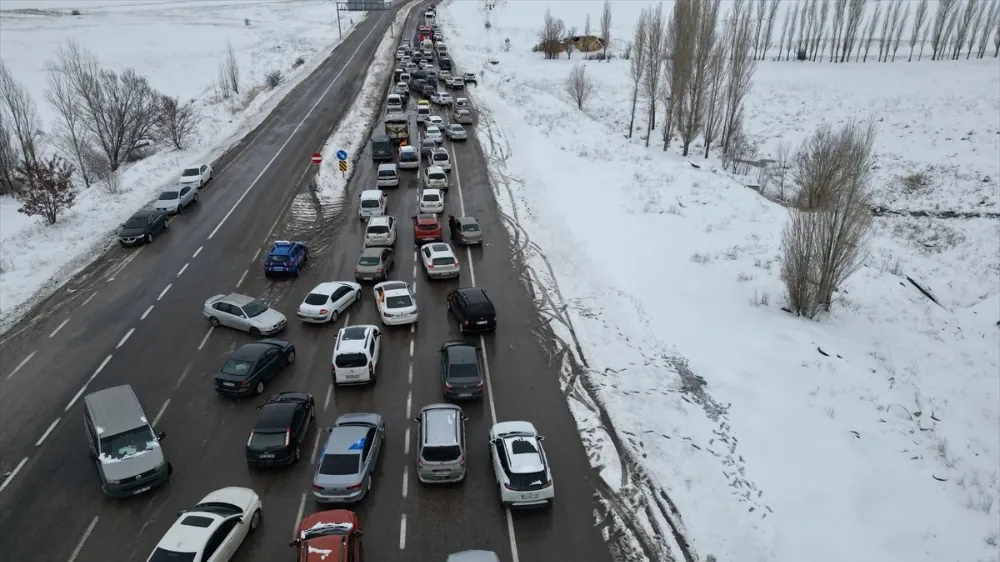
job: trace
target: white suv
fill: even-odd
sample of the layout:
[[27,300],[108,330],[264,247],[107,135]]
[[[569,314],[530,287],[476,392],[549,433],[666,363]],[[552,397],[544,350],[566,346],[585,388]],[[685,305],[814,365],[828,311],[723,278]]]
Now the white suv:
[[357,325],[343,328],[339,331],[332,359],[332,376],[334,385],[377,383],[377,371],[381,348],[381,338],[382,334],[379,328],[373,325]]
[[364,243],[366,247],[394,247],[397,236],[396,219],[391,216],[372,217],[368,222],[366,227]]
[[460,274],[460,267],[459,262],[451,246],[445,243],[430,243],[422,246],[420,250],[421,259],[427,276],[432,279],[451,278],[457,278]]
[[[444,190],[448,190],[448,178],[443,167],[434,163],[426,168],[423,172],[423,184],[425,188]],[[434,152],[432,152],[432,160],[434,157]],[[450,159],[449,166],[450,168]]]
[[554,484],[542,443],[544,439],[530,422],[514,421],[494,424],[490,432],[490,448],[493,467],[502,503],[506,507],[533,507],[550,506],[554,500]]
[[449,152],[444,148],[435,148],[431,154],[431,166],[439,167],[446,172],[451,172],[452,166]]

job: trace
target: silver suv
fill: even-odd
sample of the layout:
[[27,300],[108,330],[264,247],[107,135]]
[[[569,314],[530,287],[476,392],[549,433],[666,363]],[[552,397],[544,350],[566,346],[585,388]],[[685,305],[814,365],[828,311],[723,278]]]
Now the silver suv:
[[416,450],[417,476],[420,483],[451,483],[463,481],[466,475],[466,432],[465,423],[468,419],[463,413],[460,407],[450,404],[441,403],[428,405],[422,409],[419,416],[412,419],[418,425]]

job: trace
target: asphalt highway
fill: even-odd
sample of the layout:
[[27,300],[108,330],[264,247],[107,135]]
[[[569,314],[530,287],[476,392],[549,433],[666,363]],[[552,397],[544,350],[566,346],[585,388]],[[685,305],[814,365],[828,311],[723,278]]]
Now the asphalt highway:
[[[330,202],[316,194],[309,155],[321,146],[357,94],[376,47],[395,13],[371,14],[312,76],[297,87],[251,137],[216,163],[216,175],[196,206],[173,223],[170,231],[142,250],[111,250],[30,315],[0,343],[0,465],[5,475],[0,494],[0,550],[5,560],[88,561],[143,561],[180,511],[213,490],[229,485],[250,486],[263,498],[263,525],[240,548],[235,559],[246,561],[293,559],[288,543],[302,514],[320,509],[310,498],[310,484],[321,433],[340,413],[374,411],[386,416],[387,435],[372,493],[356,508],[365,531],[365,559],[383,561],[443,561],[448,553],[471,548],[493,549],[506,561],[611,561],[611,556],[594,521],[593,477],[575,425],[559,387],[559,378],[532,332],[541,323],[517,271],[517,262],[493,198],[483,153],[474,139],[448,146],[454,162],[445,214],[477,216],[487,241],[482,248],[458,249],[463,272],[459,281],[428,281],[418,269],[409,217],[417,212],[418,174],[403,170],[400,188],[389,188],[389,213],[400,221],[397,262],[391,278],[415,283],[421,319],[416,327],[385,328],[378,386],[334,390],[330,384],[330,358],[337,329],[348,324],[379,323],[369,286],[358,303],[334,325],[303,325],[294,317],[297,306],[313,286],[326,280],[351,280],[364,233],[357,216],[357,193],[376,184],[370,155],[362,154],[343,202]],[[445,295],[451,287],[484,286],[498,307],[499,329],[478,340],[485,352],[489,392],[482,402],[463,405],[468,417],[469,474],[462,485],[420,486],[413,473],[413,423],[409,420],[426,404],[443,401],[438,376],[438,348],[443,341],[462,338],[446,311]],[[168,434],[162,446],[175,471],[169,484],[157,491],[126,501],[105,499],[87,452],[79,398],[88,392],[123,383],[132,384],[157,429]],[[211,329],[201,315],[202,304],[210,295],[234,291],[262,298],[289,317],[289,327],[280,337],[296,343],[297,361],[270,384],[261,398],[234,400],[217,396],[210,381],[229,353],[252,338],[225,328]],[[557,497],[552,510],[508,514],[500,505],[486,446],[490,424],[500,420],[529,420],[542,432],[554,475]],[[289,389],[313,393],[320,408],[301,463],[288,469],[248,470],[242,451],[259,402],[271,394]],[[262,253],[277,239],[306,240],[311,261],[298,279],[268,280],[262,274]],[[411,31],[421,10],[415,7],[407,23]]]

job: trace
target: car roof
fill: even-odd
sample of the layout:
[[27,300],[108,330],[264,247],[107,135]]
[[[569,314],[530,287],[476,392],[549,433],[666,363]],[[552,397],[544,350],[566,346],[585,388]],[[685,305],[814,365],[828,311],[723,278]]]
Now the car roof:
[[418,150],[414,147],[409,145],[405,146],[399,148],[400,152],[415,152]]
[[488,297],[484,289],[477,287],[471,287],[458,289],[456,291],[461,294],[471,303],[486,303],[491,302]]
[[287,255],[291,254],[293,250],[296,246],[296,243],[292,242],[284,241],[278,241],[273,244],[269,252],[270,254],[277,255]]
[[426,169],[428,174],[433,173],[444,173],[444,170],[441,166],[435,165],[431,166],[430,166]]
[[[168,530],[158,543],[156,547],[179,552],[193,553],[201,551],[210,536],[221,523],[223,519],[220,515],[206,512],[184,513]],[[211,521],[207,526],[203,527],[197,525],[183,524],[186,519],[195,517],[207,519]]]
[[265,351],[276,348],[273,344],[271,344],[260,342],[254,342],[243,345],[230,355],[230,359],[234,359],[244,361],[256,361]]
[[454,253],[452,249],[448,244],[442,243],[431,243],[424,246],[429,248],[429,249],[433,255],[438,254],[444,254],[453,255]]
[[374,327],[370,325],[353,325],[341,329],[338,333],[337,340],[341,343],[348,343],[358,341],[363,343],[373,329]]
[[390,221],[390,216],[380,216],[378,217],[372,217],[369,219],[368,226],[377,225],[388,225]]
[[[535,436],[516,435],[502,438],[507,452],[508,462],[512,473],[533,473],[542,471],[545,467],[541,455],[541,444]],[[527,452],[520,452],[517,450],[528,447],[533,448],[535,451]]]
[[380,258],[383,252],[387,248],[377,247],[366,247],[361,251],[360,257],[378,257]]
[[463,342],[451,342],[451,345],[447,345],[444,350],[448,356],[450,362],[457,363],[478,364],[478,358],[476,346],[472,343],[461,341]]
[[369,426],[351,425],[339,425],[335,424],[331,430],[324,449],[324,454],[349,454],[356,451],[359,455],[361,451],[359,444],[363,446],[365,438],[370,428]]
[[390,170],[395,170],[396,168],[396,164],[394,163],[384,163],[378,165],[377,171]]
[[[448,155],[449,154],[446,148],[442,147],[438,147],[440,148],[436,148],[431,152],[434,154],[444,154]],[[438,166],[432,166],[432,168],[435,167],[440,167]]]
[[465,216],[463,217],[458,217],[457,220],[459,224],[474,224],[478,225],[478,220],[474,217]]
[[160,211],[153,209],[141,209],[135,212],[130,218],[134,218],[147,217],[154,214],[159,214]]
[[418,223],[438,223],[439,219],[437,215],[429,213],[424,213],[426,214],[421,214],[417,215]]
[[383,196],[383,190],[373,189],[371,190],[363,190],[361,193],[361,199],[368,198],[379,198]]
[[310,291],[310,294],[319,294],[330,295],[344,284],[337,282],[324,282],[319,284]]
[[283,431],[290,428],[291,421],[298,404],[293,402],[267,402],[261,406],[253,431]]
[[114,435],[131,430],[147,422],[137,398],[130,385],[121,385],[103,389],[87,395],[84,400],[88,411],[95,425],[98,436],[105,435]]
[[448,128],[455,129],[460,129],[464,131],[464,127],[462,124],[456,123],[450,123]]
[[441,197],[442,193],[440,189],[432,188],[428,188],[430,189],[425,189],[423,190],[422,195],[429,194],[436,194]]
[[221,301],[229,304],[233,304],[239,306],[243,306],[257,300],[252,297],[236,293],[231,293],[223,298]]
[[[449,404],[433,404],[423,408],[421,412],[424,420],[424,443],[428,445],[452,445],[456,443],[457,433],[457,423],[463,414],[460,407]],[[441,431],[441,427],[447,427],[449,430]]]

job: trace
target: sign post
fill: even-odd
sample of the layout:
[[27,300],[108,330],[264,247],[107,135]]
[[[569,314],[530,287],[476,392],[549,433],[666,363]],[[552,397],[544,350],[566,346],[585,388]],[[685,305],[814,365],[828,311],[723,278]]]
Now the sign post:
[[314,165],[318,165],[321,164],[322,160],[322,156],[321,154],[317,152],[318,153],[313,153],[311,157],[311,160]]
[[338,160],[339,168],[342,173],[342,177],[345,177],[348,165],[347,163],[348,153],[342,149],[337,151],[336,156]]

